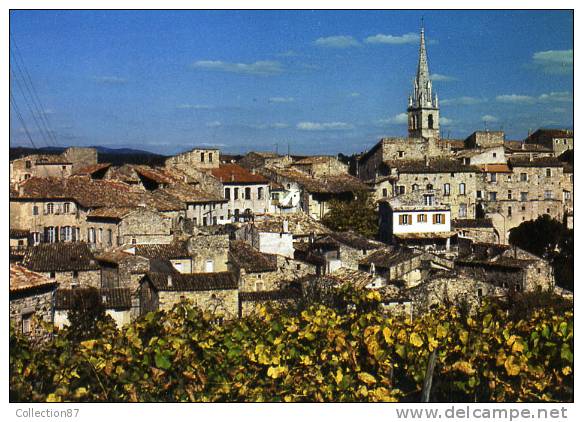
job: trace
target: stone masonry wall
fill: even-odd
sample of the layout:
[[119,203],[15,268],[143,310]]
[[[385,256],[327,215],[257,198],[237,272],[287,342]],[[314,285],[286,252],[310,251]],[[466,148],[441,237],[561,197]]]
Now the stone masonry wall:
[[10,321],[18,332],[22,330],[22,316],[33,313],[33,319],[31,323],[31,330],[30,334],[33,339],[44,339],[50,336],[41,326],[37,321],[44,321],[49,323],[53,323],[53,300],[54,290],[52,287],[50,290],[44,289],[45,290],[24,292],[16,294],[10,293]]
[[238,317],[239,302],[238,297],[238,290],[234,289],[232,290],[193,291],[162,291],[158,293],[159,307],[160,310],[169,310],[177,303],[183,300],[188,300],[195,306],[205,311],[214,313],[218,316],[220,315],[228,319],[233,319]]

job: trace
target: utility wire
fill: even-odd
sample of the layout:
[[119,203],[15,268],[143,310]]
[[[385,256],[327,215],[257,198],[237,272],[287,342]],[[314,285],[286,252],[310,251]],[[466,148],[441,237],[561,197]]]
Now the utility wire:
[[23,118],[20,112],[12,94],[11,92],[10,94],[10,101],[17,116],[32,146],[36,149],[37,149],[36,145],[35,144]]
[[11,33],[11,39],[14,46],[14,51],[13,56],[16,60],[16,64],[24,78],[25,84],[29,93],[30,93],[36,108],[37,112],[47,134],[55,146],[59,146],[50,124],[44,108],[29,72],[25,64],[20,49]]

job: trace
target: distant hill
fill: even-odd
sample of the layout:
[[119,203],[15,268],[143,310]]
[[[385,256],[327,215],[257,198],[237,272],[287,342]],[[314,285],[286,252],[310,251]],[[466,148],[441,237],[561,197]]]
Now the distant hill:
[[[132,164],[163,165],[166,158],[165,156],[146,151],[128,148],[110,148],[99,146],[92,146],[98,150],[98,162],[104,162],[111,163],[115,165]],[[67,147],[45,147],[36,149],[25,147],[15,147],[10,149],[9,154],[10,161],[11,160],[32,154],[61,154]]]

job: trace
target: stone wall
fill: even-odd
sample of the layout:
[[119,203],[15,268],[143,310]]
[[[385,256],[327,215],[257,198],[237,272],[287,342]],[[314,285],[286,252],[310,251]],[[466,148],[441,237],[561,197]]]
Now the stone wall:
[[162,291],[158,292],[158,304],[160,310],[170,310],[176,304],[184,300],[190,301],[195,306],[205,311],[213,313],[219,317],[223,317],[227,319],[233,319],[238,317],[239,313],[239,309],[238,290],[233,289],[230,290],[194,291]]
[[[71,289],[73,286],[82,288],[87,287],[93,287],[99,289],[101,286],[101,270],[77,271],[77,276],[75,281],[74,271],[60,271],[52,273],[55,277],[52,279],[58,283],[58,288],[65,289]],[[51,272],[40,272],[48,278],[52,278],[51,277]]]
[[178,164],[184,164],[201,169],[207,169],[218,168],[220,164],[220,149],[195,148],[195,149],[170,157],[165,162],[165,167],[172,167]]
[[73,172],[74,172],[84,167],[97,164],[98,162],[98,154],[96,148],[70,147],[63,152],[62,156],[66,161],[70,161],[73,165]]
[[48,339],[50,336],[37,321],[44,321],[49,323],[53,323],[53,305],[54,287],[47,289],[38,289],[15,293],[10,293],[10,321],[14,326],[16,330],[22,332],[23,326],[23,316],[27,316],[32,317],[30,336],[35,339]]
[[505,133],[502,131],[477,131],[473,133],[464,141],[466,148],[477,148],[475,147],[486,148],[495,147],[504,145]]
[[229,235],[225,234],[217,235],[200,233],[190,237],[188,241],[188,250],[192,256],[192,273],[203,272],[207,272],[212,261],[212,272],[222,272],[228,270]]

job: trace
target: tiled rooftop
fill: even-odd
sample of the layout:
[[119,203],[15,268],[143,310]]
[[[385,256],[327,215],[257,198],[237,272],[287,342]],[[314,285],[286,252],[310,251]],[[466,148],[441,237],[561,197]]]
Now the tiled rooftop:
[[28,269],[18,264],[10,264],[10,277],[9,281],[11,293],[43,287],[48,287],[56,285],[55,281],[43,275]]
[[31,270],[41,272],[68,271],[98,270],[99,268],[89,247],[86,243],[45,243],[29,248],[24,256],[22,265]]

